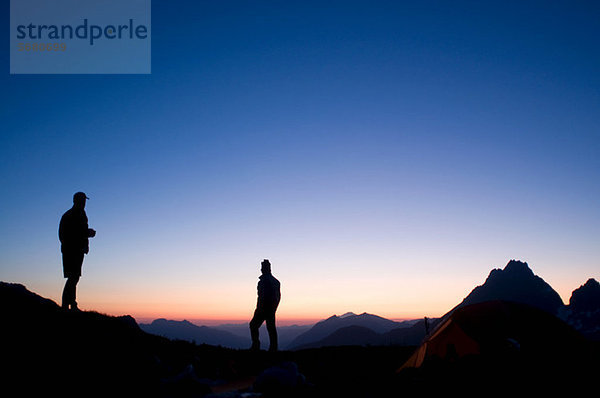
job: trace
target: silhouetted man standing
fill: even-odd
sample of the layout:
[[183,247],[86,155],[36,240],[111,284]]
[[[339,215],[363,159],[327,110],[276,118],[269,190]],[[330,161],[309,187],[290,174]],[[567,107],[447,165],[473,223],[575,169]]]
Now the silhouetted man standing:
[[64,213],[60,221],[59,228],[59,239],[61,243],[61,248],[63,263],[63,272],[64,276],[67,280],[63,291],[62,300],[62,308],[74,310],[78,310],[76,299],[76,286],[81,275],[82,265],[84,257],[89,251],[89,238],[96,236],[96,231],[92,229],[88,228],[88,220],[85,211],[86,200],[89,199],[83,192],[76,192],[73,197],[73,207]]
[[257,285],[258,295],[257,306],[253,318],[250,322],[250,327],[252,342],[252,350],[260,350],[259,329],[263,322],[266,321],[267,330],[269,335],[270,344],[269,351],[277,351],[278,347],[278,340],[275,321],[275,314],[281,298],[280,289],[280,283],[271,273],[271,263],[266,259],[261,262],[261,270],[262,274],[259,278],[258,287]]

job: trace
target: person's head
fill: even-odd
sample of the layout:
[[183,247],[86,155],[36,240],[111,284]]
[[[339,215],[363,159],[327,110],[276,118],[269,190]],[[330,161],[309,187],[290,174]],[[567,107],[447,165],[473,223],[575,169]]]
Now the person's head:
[[73,203],[74,207],[83,209],[84,207],[85,209],[86,200],[89,199],[84,192],[78,192],[74,194],[73,199]]
[[271,273],[271,265],[269,260],[268,259],[264,259],[261,263],[261,271],[264,275],[265,274]]

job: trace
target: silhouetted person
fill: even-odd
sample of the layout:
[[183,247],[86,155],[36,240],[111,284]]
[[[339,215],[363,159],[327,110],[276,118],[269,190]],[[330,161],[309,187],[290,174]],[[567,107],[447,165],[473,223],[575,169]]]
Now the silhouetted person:
[[73,197],[73,207],[64,213],[60,221],[58,234],[61,245],[64,278],[67,278],[62,296],[62,308],[67,309],[78,310],[76,299],[76,286],[80,278],[84,256],[89,252],[89,238],[96,236],[96,231],[88,227],[88,220],[85,211],[86,200],[89,199],[83,192],[76,192]]
[[253,318],[250,322],[250,327],[252,342],[252,350],[260,350],[259,329],[262,323],[266,321],[266,325],[269,336],[270,344],[269,351],[277,351],[278,347],[278,339],[275,321],[275,314],[281,298],[280,289],[280,283],[271,273],[271,263],[266,259],[261,262],[261,269],[262,275],[260,276],[257,288],[258,292],[257,306]]

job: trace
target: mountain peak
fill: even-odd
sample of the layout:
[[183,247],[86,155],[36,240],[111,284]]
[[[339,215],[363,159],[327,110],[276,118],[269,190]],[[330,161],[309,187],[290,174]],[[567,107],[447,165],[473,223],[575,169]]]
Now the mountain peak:
[[493,269],[490,273],[484,284],[477,287],[467,296],[459,306],[478,303],[493,300],[502,300],[513,301],[528,304],[542,309],[554,314],[564,305],[561,298],[555,290],[541,278],[533,273],[526,262],[515,260],[510,260],[507,264],[504,269]]
[[600,308],[600,283],[591,277],[584,285],[573,291],[569,302],[570,308],[577,310],[595,310]]
[[513,259],[508,262],[503,271],[508,274],[521,275],[534,276],[533,272],[528,266],[527,262],[523,262],[518,260]]
[[305,332],[296,337],[289,345],[292,348],[296,348],[319,341],[330,335],[337,330],[349,326],[358,326],[369,329],[375,333],[385,333],[402,325],[391,320],[380,317],[376,315],[365,313],[358,315],[352,312],[348,312],[340,316],[334,315],[324,320],[319,321],[315,325]]
[[589,278],[588,281],[582,286],[584,287],[588,286],[589,287],[598,290],[596,289],[600,289],[600,283],[593,278]]

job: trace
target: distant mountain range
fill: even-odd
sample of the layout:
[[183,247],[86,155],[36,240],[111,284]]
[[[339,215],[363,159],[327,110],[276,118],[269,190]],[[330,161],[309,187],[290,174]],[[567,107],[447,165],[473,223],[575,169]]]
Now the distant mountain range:
[[176,340],[184,340],[200,344],[205,344],[235,348],[249,348],[249,343],[248,338],[244,338],[227,331],[205,326],[198,326],[186,320],[180,321],[161,319],[154,320],[151,324],[139,324],[140,328],[146,332]]
[[317,342],[309,343],[293,347],[297,349],[317,348],[327,346],[361,345],[380,345],[381,335],[369,328],[362,326],[352,325],[339,328],[332,333]]
[[289,344],[288,349],[314,348],[333,345],[385,345],[397,343],[401,341],[407,345],[418,344],[425,335],[424,322],[411,321],[397,322],[371,314],[365,313],[358,315],[351,313],[347,313],[341,316],[334,315],[316,324],[311,328],[297,337]]
[[[278,334],[281,347],[285,349],[299,349],[346,345],[418,345],[425,335],[424,320],[417,320],[397,322],[374,315],[365,313],[358,315],[350,312],[340,316],[334,315],[313,325],[302,325],[282,326],[278,327]],[[140,328],[146,332],[176,340],[183,340],[199,344],[206,344],[241,349],[250,347],[248,324],[229,324],[212,327],[196,325],[186,320],[180,321],[158,319],[149,324],[139,324]],[[262,348],[268,346],[268,335],[263,324],[260,334]],[[436,320],[429,320],[433,325]]]
[[[496,300],[523,303],[543,310],[557,316],[589,338],[600,341],[600,284],[592,278],[573,292],[569,304],[565,305],[556,291],[541,278],[533,273],[527,263],[512,259],[503,269],[493,269],[483,284],[474,288],[459,304],[442,318],[429,320],[429,330],[433,330],[437,323],[451,315],[457,309],[473,304]],[[352,345],[419,345],[426,336],[426,328],[424,319],[401,322],[396,322],[373,314],[363,313],[358,315],[350,312],[339,316],[334,315],[313,325],[292,326],[278,327],[280,347],[293,350],[329,346]],[[187,321],[178,321],[158,319],[148,324],[140,324],[139,328],[145,332],[175,340],[185,340],[196,343],[239,349],[249,348],[250,343],[248,324],[233,324],[214,327],[199,326]],[[268,336],[264,327],[261,330],[262,347],[268,346]],[[39,298],[40,304],[54,309],[56,304],[50,300]],[[123,321],[137,326],[131,317],[122,317]]]
[[[483,284],[474,288],[455,308],[447,313],[442,319],[451,315],[454,310],[473,304],[497,300],[527,304],[557,316],[568,323],[587,337],[596,340],[600,340],[600,284],[592,278],[573,292],[569,305],[565,305],[557,292],[539,276],[535,275],[526,262],[511,259],[503,269],[493,269]],[[418,345],[426,334],[424,320],[400,323],[395,322],[370,314],[347,314],[339,317],[333,316],[316,324],[313,328],[297,337],[290,345],[290,349],[311,348],[332,345],[387,345],[391,344],[410,345]],[[429,330],[432,330],[441,319],[430,319]]]
[[402,326],[402,324],[374,315],[366,313],[358,315],[351,313],[347,313],[341,316],[334,315],[317,323],[311,328],[294,339],[290,344],[290,348],[295,348],[314,343],[327,337],[338,330],[344,328],[351,326],[356,326],[366,328],[376,333],[384,333]]
[[[297,336],[305,332],[311,328],[314,324],[308,324],[304,325],[295,325],[277,326],[279,345],[281,348],[286,349]],[[249,323],[243,323],[241,324],[225,324],[214,327],[215,329],[229,332],[244,339],[247,343],[243,348],[247,348],[250,343]],[[269,347],[268,334],[264,323],[259,330],[259,336],[261,343],[261,347]]]
[[[0,282],[0,314],[2,321],[0,344],[3,362],[3,389],[25,396],[50,395],[95,395],[161,397],[190,396],[238,396],[250,392],[267,396],[397,396],[407,393],[407,388],[422,395],[430,386],[448,383],[461,391],[477,382],[483,391],[491,386],[510,385],[508,391],[523,391],[523,385],[537,392],[542,384],[555,388],[557,381],[571,390],[575,385],[588,387],[598,373],[598,343],[591,343],[555,316],[528,305],[498,300],[461,307],[432,336],[426,345],[429,358],[441,349],[446,355],[438,356],[434,366],[397,374],[398,366],[415,357],[413,347],[381,346],[381,344],[416,344],[406,342],[424,334],[424,322],[394,322],[369,314],[335,316],[322,321],[328,324],[341,323],[343,319],[373,320],[374,327],[404,325],[381,333],[364,326],[352,325],[343,326],[310,345],[315,346],[348,346],[298,350],[274,353],[237,350],[172,340],[144,332],[131,316],[110,316],[91,311],[72,312],[63,310],[53,301],[41,297],[18,284]],[[569,305],[562,308],[563,316],[586,330],[597,330],[600,284],[591,278],[573,293]],[[457,362],[456,355],[473,344],[480,357],[464,357],[465,361]],[[203,328],[179,322],[193,332]],[[174,325],[166,321],[159,321],[157,325]]]
[[[248,323],[236,324],[225,324],[212,327],[204,326],[199,326],[186,320],[180,321],[161,319],[157,319],[149,324],[139,324],[140,328],[146,332],[165,337],[174,340],[183,340],[199,344],[205,344],[238,349],[242,349],[249,348],[251,343]],[[311,328],[313,325],[290,325],[290,326],[278,326],[278,336],[280,346],[285,348],[299,335]],[[264,323],[259,332],[259,335],[262,347],[269,347],[268,335]]]
[[[317,341],[308,342],[303,344],[289,347],[290,349],[297,350],[330,346],[385,346],[396,345],[409,346],[418,345],[426,335],[424,320],[418,321],[409,321],[400,323],[402,326],[395,328],[383,333],[378,333],[366,326],[353,325],[341,327],[325,337]],[[429,320],[433,326],[438,320],[437,319]]]
[[[540,277],[534,274],[526,262],[511,259],[503,269],[493,269],[483,284],[474,288],[456,307],[442,318],[449,316],[454,310],[473,304],[496,300],[501,300],[527,304],[543,310],[559,317],[588,337],[600,340],[600,284],[592,278],[574,292],[569,305],[565,305],[556,291]],[[426,328],[424,319],[401,322],[396,322],[373,314],[363,313],[359,315],[349,312],[339,316],[334,315],[313,325],[278,327],[280,347],[294,350],[329,346],[352,345],[418,345],[426,336]],[[221,325],[216,327],[198,326],[186,321],[169,321],[159,318],[150,324],[139,325],[144,331],[173,339],[187,340],[202,344],[218,345],[234,348],[247,348],[249,344],[248,324]],[[261,342],[263,347],[268,346],[268,337],[263,325],[261,332]],[[428,327],[431,331],[441,319],[430,319]]]

